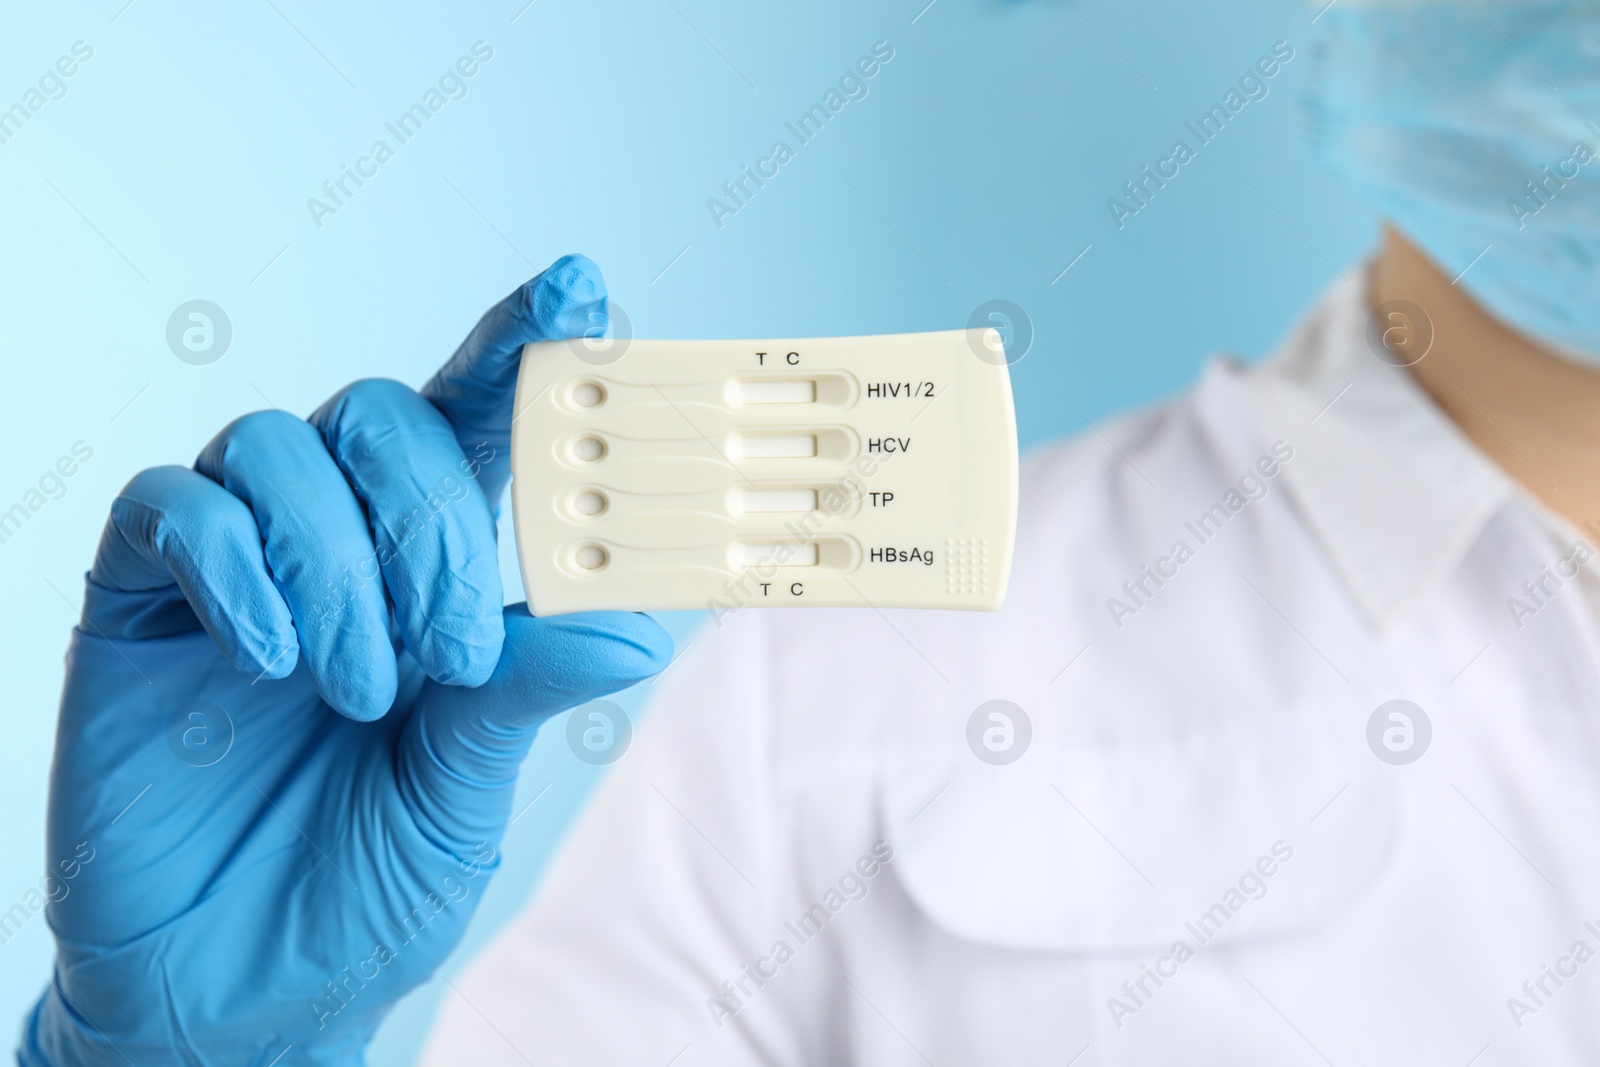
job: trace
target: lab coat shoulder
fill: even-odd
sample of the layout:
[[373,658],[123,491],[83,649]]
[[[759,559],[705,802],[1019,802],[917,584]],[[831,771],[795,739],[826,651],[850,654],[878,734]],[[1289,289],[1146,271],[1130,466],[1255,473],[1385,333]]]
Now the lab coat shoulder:
[[1265,436],[1243,394],[1242,381],[1252,371],[1219,359],[1191,392],[1156,410],[1109,423],[1039,456],[1019,537],[1016,612],[1076,641],[1067,651],[1084,657],[1055,681],[1093,690],[1106,707],[1085,725],[1103,740],[1168,739],[1233,728],[1257,729],[1263,714],[1316,714],[1338,672],[1311,646],[1290,641],[1297,625],[1335,661],[1363,659],[1372,634],[1306,521],[1286,477],[1296,458],[1296,441]]

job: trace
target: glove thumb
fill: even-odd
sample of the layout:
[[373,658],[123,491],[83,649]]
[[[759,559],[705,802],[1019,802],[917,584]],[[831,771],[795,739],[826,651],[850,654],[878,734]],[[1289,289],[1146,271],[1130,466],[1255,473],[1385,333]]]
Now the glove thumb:
[[659,672],[671,662],[672,638],[648,615],[620,612],[595,612],[536,618],[520,603],[504,609],[505,640],[497,666],[487,683],[473,689],[427,681],[402,736],[397,762],[398,787],[420,824],[443,847],[470,847],[474,842],[498,839],[508,817],[518,771],[541,723],[551,716],[632,685]]

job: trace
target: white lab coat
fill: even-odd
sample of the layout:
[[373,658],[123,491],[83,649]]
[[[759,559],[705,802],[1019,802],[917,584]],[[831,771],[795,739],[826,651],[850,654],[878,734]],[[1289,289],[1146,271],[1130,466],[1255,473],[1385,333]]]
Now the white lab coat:
[[[1589,549],[1572,550],[1580,533],[1542,510],[1461,436],[1407,376],[1368,351],[1363,293],[1338,286],[1272,361],[1254,369],[1217,361],[1187,397],[1035,453],[1024,467],[1017,555],[1006,607],[998,614],[860,610],[741,612],[703,631],[662,682],[653,712],[571,835],[535,903],[455,984],[424,1059],[428,1064],[773,1065],[1550,1064],[1600,1061],[1600,665]],[[975,708],[998,698],[1023,708],[1033,735],[1024,756],[1004,766],[979,760],[966,738]],[[1368,745],[1369,718],[1393,698],[1421,707],[1433,734],[1420,759],[1394,766]],[[1406,755],[1404,722],[1384,718],[1381,731]]]

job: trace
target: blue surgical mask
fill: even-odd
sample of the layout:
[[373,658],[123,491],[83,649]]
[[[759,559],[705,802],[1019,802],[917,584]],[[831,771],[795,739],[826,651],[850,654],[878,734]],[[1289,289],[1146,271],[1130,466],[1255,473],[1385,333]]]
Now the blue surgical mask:
[[1314,138],[1327,158],[1349,174],[1395,223],[1453,277],[1494,315],[1513,328],[1572,356],[1600,364],[1600,0],[1415,0],[1411,3],[1340,0],[1318,19],[1318,69],[1311,104]]

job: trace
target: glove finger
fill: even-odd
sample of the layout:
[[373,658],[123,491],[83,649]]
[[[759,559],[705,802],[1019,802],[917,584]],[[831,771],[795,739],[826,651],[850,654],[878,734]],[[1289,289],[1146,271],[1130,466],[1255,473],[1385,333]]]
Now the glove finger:
[[[237,669],[275,679],[291,674],[299,657],[292,615],[269,575],[255,519],[244,502],[213,481],[189,469],[167,465],[136,474],[113,503],[91,572],[84,617],[90,632],[113,638],[137,639],[186,632],[197,620]],[[175,586],[183,599],[159,595]]]
[[490,503],[497,502],[509,478],[509,454],[514,392],[523,344],[581,336],[607,326],[606,287],[598,266],[585,256],[568,254],[487,311],[447,363],[420,391],[450,420],[464,453],[484,457],[485,470],[479,477]]
[[478,840],[497,840],[507,817],[519,766],[541,723],[552,715],[628,687],[663,670],[671,661],[672,641],[666,631],[646,615],[620,612],[595,612],[536,618],[521,604],[504,609],[506,643],[490,681],[475,690],[426,683],[402,739],[397,764],[399,787],[420,824],[442,844],[465,847]]
[[195,468],[247,503],[254,517],[269,570],[293,617],[303,659],[323,700],[348,717],[363,721],[378,718],[394,703],[398,684],[398,666],[388,630],[388,611],[373,543],[362,507],[312,426],[282,411],[261,411],[236,419],[203,449]]
[[499,660],[504,633],[501,614],[503,604],[493,512],[476,480],[479,465],[463,455],[450,425],[438,410],[409,387],[394,381],[370,378],[345,388],[311,416],[328,450],[366,508],[378,560],[403,638],[429,677],[447,684],[477,686],[488,680]]

